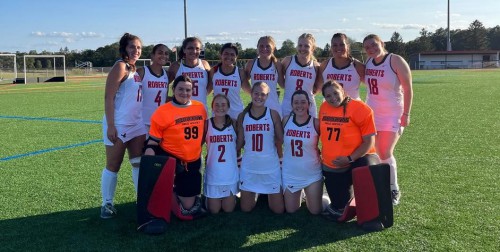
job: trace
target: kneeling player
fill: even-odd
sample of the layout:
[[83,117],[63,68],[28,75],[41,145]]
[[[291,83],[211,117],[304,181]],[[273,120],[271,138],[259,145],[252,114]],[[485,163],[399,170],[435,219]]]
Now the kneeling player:
[[199,196],[201,192],[201,185],[202,179],[200,171],[201,165],[201,157],[203,133],[206,116],[206,112],[203,104],[197,101],[191,100],[192,89],[193,85],[191,79],[186,76],[179,76],[174,81],[173,85],[174,95],[173,100],[159,107],[152,116],[151,120],[150,137],[145,148],[144,155],[152,155],[172,157],[176,159],[175,177],[173,183],[174,195],[171,208],[173,213],[179,218],[185,220],[190,220],[198,217],[204,213]]

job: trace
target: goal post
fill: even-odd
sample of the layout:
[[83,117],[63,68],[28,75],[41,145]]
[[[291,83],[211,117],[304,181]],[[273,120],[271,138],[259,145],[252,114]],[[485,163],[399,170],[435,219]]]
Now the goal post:
[[[3,73],[4,71],[2,70],[8,69],[9,71],[9,73],[4,76],[8,76],[8,79],[11,79],[10,77],[12,77],[12,82],[13,81],[18,77],[17,74],[17,61],[16,54],[0,54],[0,57],[8,57],[8,58],[12,57],[13,59],[12,75],[10,72],[10,67],[5,68],[5,62],[2,60],[0,63],[0,82],[4,79]],[[9,65],[11,64],[6,63]]]
[[[27,60],[27,58],[49,58],[53,59],[53,64],[52,62],[53,68],[53,75],[52,79],[56,79],[56,81],[61,82],[66,82],[66,70],[65,55],[24,55],[23,61],[24,69],[24,83],[27,84],[28,82]],[[63,71],[63,75],[61,76],[57,74],[57,68],[56,59],[61,57],[63,62],[61,67]],[[47,73],[48,75],[48,71],[47,69]]]

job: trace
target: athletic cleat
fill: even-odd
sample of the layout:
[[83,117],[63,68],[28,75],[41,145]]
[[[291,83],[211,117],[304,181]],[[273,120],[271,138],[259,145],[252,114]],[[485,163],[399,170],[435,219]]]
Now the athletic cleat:
[[338,220],[343,214],[344,209],[338,209],[332,206],[332,204],[329,204],[326,208],[321,214],[323,216],[330,220],[334,221],[338,221]]
[[202,200],[200,197],[196,197],[195,203],[192,208],[188,210],[183,208],[182,204],[179,204],[181,214],[185,216],[192,216],[193,219],[197,219],[206,216],[208,213],[204,207],[202,205]]
[[393,205],[397,205],[401,202],[400,201],[401,194],[399,190],[392,190],[391,193],[392,199],[392,203]]
[[378,232],[383,230],[384,228],[384,224],[377,220],[373,220],[375,221],[370,221],[363,224],[362,225],[362,229],[367,232]]
[[101,207],[101,211],[100,216],[102,219],[107,219],[112,218],[117,215],[117,211],[114,206],[110,203],[106,203],[105,205]]

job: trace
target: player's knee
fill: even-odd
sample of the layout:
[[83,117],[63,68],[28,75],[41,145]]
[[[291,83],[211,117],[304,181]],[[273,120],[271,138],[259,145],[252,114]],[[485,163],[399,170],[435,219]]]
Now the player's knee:
[[129,159],[129,161],[132,167],[134,168],[138,168],[140,167],[141,157],[139,157],[141,156]]

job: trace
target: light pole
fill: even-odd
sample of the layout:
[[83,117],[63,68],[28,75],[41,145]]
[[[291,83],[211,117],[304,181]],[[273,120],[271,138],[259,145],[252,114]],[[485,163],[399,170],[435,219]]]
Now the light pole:
[[448,7],[447,24],[448,29],[447,33],[448,31],[447,44],[447,51],[452,51],[451,45],[450,32],[450,0],[448,0]]
[[186,1],[188,0],[184,0],[184,24],[185,28],[184,26],[185,30],[184,28],[185,32],[185,38],[187,38],[187,8]]

